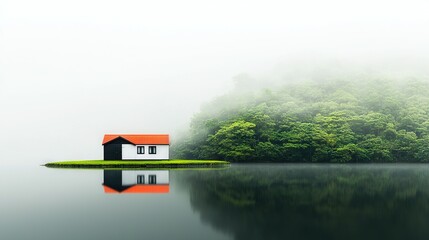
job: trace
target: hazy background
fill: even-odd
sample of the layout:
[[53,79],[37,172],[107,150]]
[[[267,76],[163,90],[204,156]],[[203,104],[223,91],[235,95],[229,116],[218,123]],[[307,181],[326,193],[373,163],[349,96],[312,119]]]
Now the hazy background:
[[99,159],[102,155],[101,141],[104,133],[171,133],[173,142],[180,129],[185,129],[193,114],[198,111],[202,103],[233,88],[233,77],[243,73],[253,76],[273,76],[287,68],[291,62],[305,69],[309,65],[329,60],[333,63],[366,66],[373,69],[387,67],[394,70],[403,67],[409,72],[427,70],[429,51],[429,1],[362,1],[318,0],[274,1],[136,1],[125,0],[119,1],[83,0],[68,1],[50,0],[0,0],[0,7],[0,149],[0,164],[40,164],[48,161],[72,159]]

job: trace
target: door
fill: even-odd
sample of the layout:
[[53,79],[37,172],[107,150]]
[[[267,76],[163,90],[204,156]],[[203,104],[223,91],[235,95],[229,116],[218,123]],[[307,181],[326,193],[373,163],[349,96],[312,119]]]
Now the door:
[[107,144],[105,145],[104,146],[104,160],[122,160],[122,144]]

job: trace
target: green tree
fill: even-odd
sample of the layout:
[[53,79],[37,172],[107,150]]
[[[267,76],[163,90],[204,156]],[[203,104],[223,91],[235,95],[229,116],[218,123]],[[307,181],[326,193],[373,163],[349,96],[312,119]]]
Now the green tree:
[[209,136],[208,141],[211,148],[216,151],[219,158],[234,161],[248,161],[253,157],[255,141],[255,135],[254,128],[257,126],[253,123],[240,120],[224,126],[223,126],[213,135]]
[[368,78],[362,76],[351,79],[324,79],[319,81],[287,82],[272,89],[260,88],[257,79],[245,77],[237,88],[251,82],[252,86],[245,89],[237,89],[205,105],[200,113],[193,118],[188,136],[174,142],[172,150],[173,157],[195,159],[226,159],[232,161],[313,162],[386,162],[403,161],[407,162],[428,161],[429,113],[429,82],[414,79],[402,81]]
[[425,136],[425,137],[416,141],[415,148],[414,156],[418,161],[423,162],[429,162],[429,136]]

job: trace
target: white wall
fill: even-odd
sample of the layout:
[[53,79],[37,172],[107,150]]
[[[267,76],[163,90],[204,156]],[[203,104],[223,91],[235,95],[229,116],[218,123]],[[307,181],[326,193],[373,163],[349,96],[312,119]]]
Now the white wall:
[[[137,160],[148,159],[159,159],[157,160],[165,159],[169,159],[169,145],[138,145],[126,144],[122,144],[122,159],[125,160],[134,160],[139,159]],[[145,153],[143,154],[137,154],[137,146],[144,146],[145,148]],[[156,146],[156,154],[149,154],[149,146]]]
[[129,186],[137,184],[137,176],[140,175],[144,175],[145,180],[145,184],[148,184],[148,176],[151,175],[156,175],[156,180],[157,180],[156,184],[169,184],[169,171],[167,170],[135,170],[137,171],[131,170],[123,170],[122,173],[122,185],[125,186]]

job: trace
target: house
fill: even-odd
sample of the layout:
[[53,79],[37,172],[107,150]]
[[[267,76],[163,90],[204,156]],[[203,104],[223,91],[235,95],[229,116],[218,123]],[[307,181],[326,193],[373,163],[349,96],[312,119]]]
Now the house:
[[103,187],[105,193],[169,193],[169,170],[104,170],[104,178]]
[[106,134],[103,139],[102,146],[103,144],[103,150],[104,160],[146,160],[144,159],[156,160],[169,159],[169,134]]

